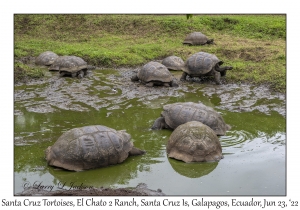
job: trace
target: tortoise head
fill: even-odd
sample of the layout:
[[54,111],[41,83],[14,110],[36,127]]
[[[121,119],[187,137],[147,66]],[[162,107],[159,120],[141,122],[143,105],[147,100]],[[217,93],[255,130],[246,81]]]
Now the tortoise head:
[[214,43],[214,39],[208,39],[207,42],[207,44],[213,44]]
[[165,118],[164,117],[160,117],[156,119],[152,127],[150,128],[153,130],[160,130],[164,128],[166,128],[167,124],[166,126]]
[[184,65],[181,66],[181,71],[186,72],[188,72],[187,62],[185,62]]
[[51,146],[49,146],[45,151],[45,157],[48,163],[51,159],[52,154],[51,150]]
[[129,151],[129,155],[131,156],[142,155],[146,153],[146,151],[139,149],[135,147],[131,147],[133,148]]
[[132,82],[139,81],[139,79],[137,75],[137,73],[135,73],[131,78],[131,80]]

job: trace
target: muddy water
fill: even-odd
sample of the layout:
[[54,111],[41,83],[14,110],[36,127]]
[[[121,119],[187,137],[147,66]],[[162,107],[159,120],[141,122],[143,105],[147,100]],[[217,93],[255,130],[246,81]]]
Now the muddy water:
[[[129,78],[133,74],[132,70],[122,69],[118,70],[97,70],[89,73],[88,77],[81,80],[69,78],[59,78],[55,72],[43,80],[15,86],[14,97],[14,182],[15,193],[21,192],[24,188],[32,186],[49,190],[89,187],[133,187],[142,182],[147,184],[150,189],[161,189],[166,195],[286,195],[286,136],[285,95],[273,93],[266,88],[247,85],[224,84],[217,86],[210,82],[188,81],[183,83],[179,82],[179,88],[156,87],[148,88],[138,83],[132,83]],[[200,101],[218,111],[232,128],[225,136],[220,137],[224,158],[216,163],[196,163],[188,164],[166,157],[166,144],[171,132],[170,130],[153,131],[149,129],[154,121],[160,114],[163,104],[189,101],[196,102]],[[95,124],[100,124],[119,130],[125,129],[132,136],[135,146],[147,151],[146,155],[135,157],[130,157],[122,164],[87,171],[77,172],[66,171],[47,166],[44,156],[44,150],[53,144],[61,134],[70,129]],[[181,76],[173,72],[177,78]]]

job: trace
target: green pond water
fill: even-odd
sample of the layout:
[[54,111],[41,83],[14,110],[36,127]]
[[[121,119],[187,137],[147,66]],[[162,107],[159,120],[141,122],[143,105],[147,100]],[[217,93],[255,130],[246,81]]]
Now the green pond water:
[[[184,82],[177,88],[160,87],[146,88],[140,84],[131,82],[126,71],[106,70],[94,70],[90,76],[81,80],[70,78],[59,78],[54,71],[47,80],[40,82],[33,82],[25,85],[15,86],[14,114],[14,194],[21,192],[27,187],[32,186],[51,190],[75,188],[79,186],[84,187],[134,187],[141,183],[146,183],[150,189],[155,190],[159,188],[167,195],[286,195],[286,135],[285,96],[270,92],[265,88],[246,85],[222,85],[202,84],[198,82]],[[168,130],[151,131],[150,129],[155,119],[159,117],[164,104],[189,101],[194,102],[201,102],[221,113],[226,123],[233,127],[223,136],[219,137],[222,146],[224,158],[218,162],[210,163],[186,163],[168,158],[166,152],[166,144],[172,131]],[[86,171],[76,172],[61,170],[48,166],[44,157],[44,152],[47,147],[52,145],[64,132],[73,128],[96,124],[103,125],[119,130],[126,130],[132,137],[135,146],[147,151],[146,155],[130,157],[120,164]]]

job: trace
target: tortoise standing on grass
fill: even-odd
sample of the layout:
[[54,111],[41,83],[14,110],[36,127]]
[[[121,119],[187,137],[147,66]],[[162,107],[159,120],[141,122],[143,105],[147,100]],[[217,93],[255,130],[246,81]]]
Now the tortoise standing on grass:
[[188,34],[185,39],[184,38],[183,44],[190,45],[199,45],[212,44],[214,40],[212,39],[208,39],[205,35],[200,32],[193,32],[189,34]]
[[196,121],[191,121],[177,127],[173,132],[170,137],[167,144],[167,151],[168,157],[173,158],[187,162],[197,162],[218,161],[223,158],[221,145],[217,136],[212,129],[200,122]]
[[191,77],[199,77],[210,76],[214,76],[216,83],[217,84],[221,84],[220,77],[226,75],[227,70],[230,70],[234,67],[228,66],[221,67],[219,66],[223,64],[223,61],[219,60],[215,55],[204,52],[198,52],[189,57],[185,63],[184,67],[182,68],[183,72],[181,79],[182,80],[186,80],[187,75]]
[[60,57],[56,59],[52,65],[50,66],[49,70],[54,70],[59,71],[60,76],[69,76],[81,78],[85,75],[87,74],[87,70],[88,66],[86,62],[81,58],[76,56],[60,56]]
[[226,124],[224,120],[220,114],[210,107],[208,107],[201,103],[187,102],[181,102],[177,103],[169,104],[163,106],[163,110],[160,118],[156,119],[152,127],[153,130],[163,129],[163,128],[175,130],[180,125],[190,121],[198,121],[210,127],[216,134],[220,136],[225,135],[226,131],[230,129],[230,126]]
[[48,147],[45,153],[48,164],[54,166],[69,170],[78,171],[101,167],[121,163],[130,155],[141,155],[146,152],[134,147],[130,134],[129,134],[122,130],[118,131],[108,127],[100,125],[94,125],[71,129],[60,136],[53,146]]
[[174,56],[169,56],[167,57],[162,60],[162,64],[168,68],[170,70],[182,70],[183,65],[184,67],[184,62],[180,57]]
[[164,86],[169,87],[169,86],[173,87],[177,87],[178,85],[172,75],[167,68],[167,67],[162,64],[158,62],[151,61],[143,66],[131,79],[133,81],[139,81],[139,80],[144,84],[149,87],[158,86]]
[[49,51],[48,51],[41,53],[35,60],[35,64],[38,65],[43,65],[48,66],[52,64],[53,64],[53,62],[59,57],[56,53]]

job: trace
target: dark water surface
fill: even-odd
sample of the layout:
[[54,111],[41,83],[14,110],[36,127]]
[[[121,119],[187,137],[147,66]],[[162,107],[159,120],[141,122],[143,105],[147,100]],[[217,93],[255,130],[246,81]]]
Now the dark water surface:
[[[22,192],[24,187],[33,186],[50,190],[83,187],[133,187],[142,182],[147,184],[150,189],[160,189],[167,195],[286,195],[286,135],[285,96],[280,94],[272,93],[266,88],[247,85],[235,85],[229,84],[217,86],[212,84],[201,84],[197,82],[184,82],[177,88],[158,87],[147,88],[137,83],[132,83],[129,78],[132,72],[124,70],[95,70],[88,77],[81,80],[69,78],[59,78],[54,72],[45,81],[34,82],[24,85],[15,86],[14,145],[14,193]],[[216,163],[193,163],[189,164],[168,158],[166,154],[166,146],[171,130],[152,131],[150,129],[155,119],[159,117],[164,104],[189,101],[194,102],[202,102],[218,111],[232,128],[225,136],[220,137],[224,158]],[[136,147],[148,151],[144,156],[130,157],[122,164],[91,170],[79,172],[66,171],[47,166],[44,156],[45,149],[53,144],[61,134],[70,129],[95,124],[104,125],[119,130],[125,130],[131,135]]]

